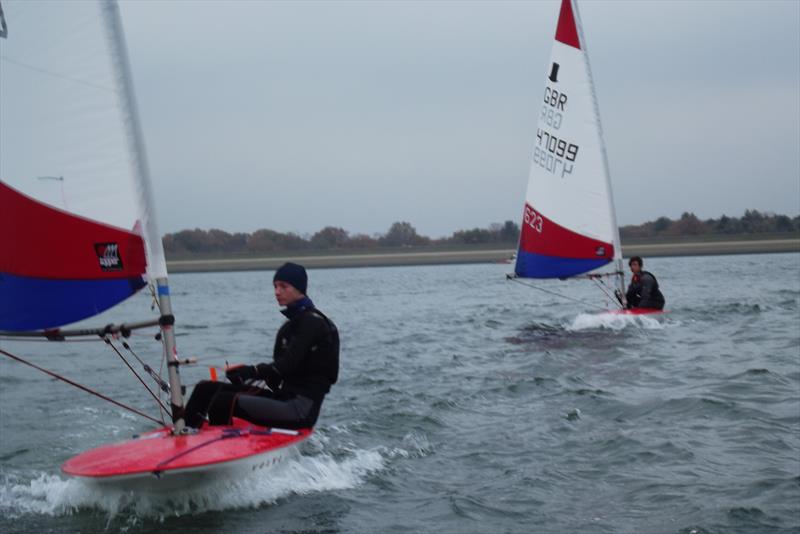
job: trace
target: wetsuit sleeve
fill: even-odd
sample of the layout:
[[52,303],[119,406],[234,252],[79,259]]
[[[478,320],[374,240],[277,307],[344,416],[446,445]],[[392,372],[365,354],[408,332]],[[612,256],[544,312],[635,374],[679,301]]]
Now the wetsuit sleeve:
[[641,297],[640,302],[646,303],[650,301],[653,290],[655,283],[655,279],[651,276],[646,274],[641,277]]
[[284,379],[294,375],[302,367],[303,363],[311,349],[318,341],[323,331],[322,320],[313,315],[309,314],[299,319],[293,334],[285,347],[279,347],[276,343],[273,365]]
[[636,289],[633,283],[630,283],[627,289],[626,294],[626,304],[628,308],[632,308],[635,304],[634,303],[638,301],[636,294]]

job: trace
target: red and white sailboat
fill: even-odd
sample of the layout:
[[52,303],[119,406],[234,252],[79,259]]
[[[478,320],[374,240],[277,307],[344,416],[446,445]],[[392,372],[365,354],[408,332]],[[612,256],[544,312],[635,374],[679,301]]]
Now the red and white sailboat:
[[[267,467],[280,460],[288,449],[309,437],[313,429],[290,430],[258,427],[242,421],[223,427],[205,427],[194,433],[184,433],[182,412],[184,403],[175,338],[175,328],[164,252],[155,217],[154,199],[118,5],[115,0],[96,0],[88,2],[6,2],[0,3],[0,95],[0,154],[0,332],[7,336],[44,336],[54,341],[76,335],[125,336],[133,329],[144,326],[159,327],[168,377],[165,381],[149,370],[159,390],[168,394],[168,405],[157,398],[172,423],[131,440],[91,450],[67,461],[62,467],[65,473],[101,482],[158,490],[184,487],[224,473],[239,473]],[[158,306],[157,319],[94,329],[62,329],[66,325],[100,314],[149,285]],[[24,359],[1,348],[2,355],[26,363]]]
[[582,277],[594,280],[619,307],[614,313],[641,313],[645,310],[625,310],[623,301],[614,296],[614,292],[624,295],[626,289],[621,248],[605,146],[593,82],[576,0],[562,0],[551,56],[545,75],[545,85],[537,126],[514,275],[513,279],[562,279]]

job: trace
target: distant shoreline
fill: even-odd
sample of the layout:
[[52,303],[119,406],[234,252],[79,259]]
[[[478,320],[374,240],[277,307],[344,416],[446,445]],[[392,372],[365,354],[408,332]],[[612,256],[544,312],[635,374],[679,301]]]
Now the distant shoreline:
[[[368,252],[343,254],[283,254],[271,257],[183,259],[167,260],[168,268],[171,273],[241,271],[248,270],[273,270],[286,261],[299,261],[309,268],[332,268],[483,263],[501,263],[509,259],[516,250],[510,247],[495,247],[490,249],[482,248],[430,251],[421,250]],[[664,243],[641,241],[622,245],[623,256],[662,257],[800,252],[800,237],[761,239],[744,238],[725,240],[715,240],[679,241]]]

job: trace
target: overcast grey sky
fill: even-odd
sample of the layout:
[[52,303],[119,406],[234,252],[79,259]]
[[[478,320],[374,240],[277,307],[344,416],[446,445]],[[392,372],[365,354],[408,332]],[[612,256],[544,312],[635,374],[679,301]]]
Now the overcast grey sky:
[[[163,233],[197,227],[249,232],[262,227],[309,234],[331,224],[355,233],[385,232],[393,221],[408,220],[424,235],[439,237],[457,230],[521,218],[537,118],[560,2],[373,2],[151,1],[121,3]],[[636,224],[664,215],[674,218],[688,210],[703,218],[742,214],[746,208],[796,215],[800,212],[800,1],[609,1],[594,0],[579,5],[603,122],[619,224]]]

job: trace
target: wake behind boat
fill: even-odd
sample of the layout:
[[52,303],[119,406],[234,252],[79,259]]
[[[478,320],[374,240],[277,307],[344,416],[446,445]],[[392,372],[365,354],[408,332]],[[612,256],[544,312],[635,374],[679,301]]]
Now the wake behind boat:
[[[312,429],[288,430],[262,427],[242,422],[193,430],[184,428],[184,400],[179,368],[189,362],[178,358],[167,271],[161,238],[155,218],[154,199],[119,10],[115,0],[100,0],[92,2],[21,2],[0,6],[0,54],[2,58],[0,144],[3,160],[0,193],[0,333],[5,336],[38,337],[58,342],[76,336],[100,338],[125,362],[157,404],[160,413],[156,418],[0,348],[2,355],[46,373],[149,420],[161,427],[132,440],[95,449],[64,462],[63,472],[101,482],[159,491],[179,489],[213,476],[269,467],[312,434]],[[96,328],[62,329],[64,325],[92,317],[114,306],[148,286],[158,310],[157,318]],[[157,326],[168,379],[141,361],[125,340],[134,329]],[[142,364],[145,373],[139,374],[121,353],[120,345]]]

